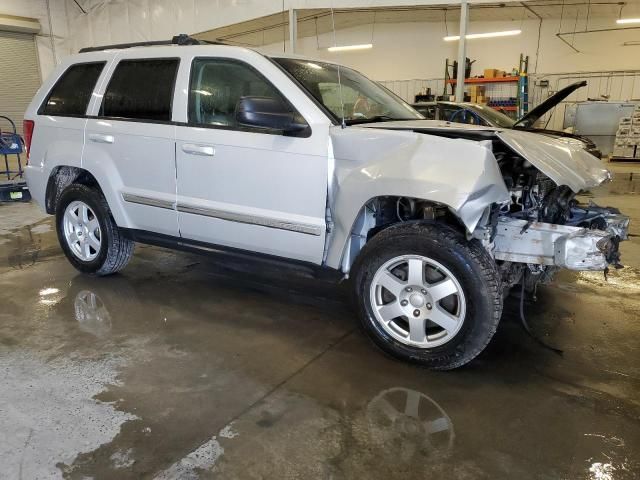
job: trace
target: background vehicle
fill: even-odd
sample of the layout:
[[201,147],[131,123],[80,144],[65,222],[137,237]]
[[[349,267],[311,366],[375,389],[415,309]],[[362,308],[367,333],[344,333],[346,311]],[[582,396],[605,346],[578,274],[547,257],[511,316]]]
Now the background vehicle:
[[572,84],[557,92],[519,119],[513,119],[498,109],[482,104],[449,102],[445,101],[422,102],[411,105],[427,119],[501,128],[516,128],[539,133],[560,139],[566,142],[580,145],[590,153],[598,158],[603,156],[594,142],[587,137],[562,131],[550,130],[543,128],[534,128],[534,124],[545,114],[577,89],[586,86],[586,80]]
[[572,145],[559,147],[554,138],[515,129],[493,129],[426,121],[405,102],[356,71],[336,64],[282,56],[269,57],[241,47],[185,44],[180,36],[177,45],[88,51],[65,61],[37,93],[25,116],[31,130],[27,178],[34,198],[49,214],[55,214],[58,237],[68,259],[79,271],[102,276],[122,270],[132,256],[134,241],[202,251],[231,249],[304,264],[350,277],[363,328],[377,345],[394,356],[434,368],[451,369],[469,362],[487,346],[501,318],[503,297],[515,283],[549,281],[555,269],[602,270],[619,261],[618,242],[626,237],[628,218],[606,208],[578,206],[574,195],[608,180],[609,174],[592,155]]

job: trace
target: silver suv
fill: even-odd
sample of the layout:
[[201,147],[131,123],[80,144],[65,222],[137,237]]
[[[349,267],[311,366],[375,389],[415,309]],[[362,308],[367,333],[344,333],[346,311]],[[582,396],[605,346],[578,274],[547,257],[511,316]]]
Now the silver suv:
[[437,369],[451,369],[469,362],[484,349],[498,327],[505,295],[516,283],[532,288],[539,282],[549,280],[556,269],[603,270],[619,261],[618,243],[627,236],[628,218],[611,209],[577,204],[576,193],[599,185],[610,178],[600,161],[579,147],[528,131],[470,126],[425,120],[410,105],[351,68],[300,57],[266,56],[246,48],[206,44],[179,37],[171,46],[122,45],[88,49],[65,60],[38,91],[25,116],[25,135],[29,150],[28,183],[34,199],[55,218],[61,248],[75,268],[87,274],[106,275],[123,269],[132,256],[136,241],[178,248],[240,250],[305,264],[350,278],[363,327],[376,344],[396,357]]

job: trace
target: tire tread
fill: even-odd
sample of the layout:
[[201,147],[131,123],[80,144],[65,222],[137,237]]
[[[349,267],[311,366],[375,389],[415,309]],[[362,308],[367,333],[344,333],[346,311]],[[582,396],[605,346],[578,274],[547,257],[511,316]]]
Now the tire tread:
[[439,354],[431,355],[427,358],[415,356],[407,358],[391,349],[365,327],[369,337],[386,352],[392,355],[435,370],[451,370],[462,366],[469,362],[481,353],[487,346],[497,330],[502,314],[503,301],[501,279],[496,263],[490,255],[476,239],[468,241],[460,232],[447,225],[421,221],[419,222],[406,222],[388,227],[373,237],[366,245],[356,260],[354,267],[356,282],[357,296],[363,295],[362,289],[357,285],[360,272],[365,265],[369,256],[388,245],[394,245],[400,238],[411,237],[428,238],[449,251],[462,251],[464,256],[478,267],[491,303],[490,317],[485,320],[482,327],[486,330],[481,342],[474,344],[470,339],[457,345],[455,351],[451,352],[443,351]]
[[99,265],[84,264],[77,259],[73,255],[64,244],[65,240],[59,232],[59,239],[65,253],[73,265],[83,273],[99,276],[106,276],[122,270],[130,261],[134,253],[135,242],[125,237],[113,218],[112,214],[106,199],[100,190],[83,184],[71,184],[61,193],[56,210],[56,222],[59,223],[67,204],[73,199],[84,200],[89,199],[98,204],[106,218],[103,219],[106,227],[103,233],[103,240],[106,241],[107,249],[103,262]]

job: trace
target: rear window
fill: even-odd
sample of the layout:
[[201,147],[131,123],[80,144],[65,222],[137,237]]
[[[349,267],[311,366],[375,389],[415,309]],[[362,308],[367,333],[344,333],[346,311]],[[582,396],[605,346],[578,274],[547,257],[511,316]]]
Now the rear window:
[[146,59],[144,60],[124,60],[119,62],[106,89],[100,111],[100,116],[157,121],[170,121],[174,86],[179,60],[175,59]]
[[90,99],[98,78],[103,69],[106,62],[97,62],[93,63],[76,64],[67,69],[53,87],[46,101],[40,110],[40,114],[55,116],[81,116],[85,115]]

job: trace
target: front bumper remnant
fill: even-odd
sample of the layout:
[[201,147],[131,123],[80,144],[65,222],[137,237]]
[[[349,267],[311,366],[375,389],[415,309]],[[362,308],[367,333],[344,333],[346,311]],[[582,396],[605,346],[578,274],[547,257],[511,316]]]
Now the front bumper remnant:
[[620,239],[627,238],[628,220],[618,218],[614,228],[607,228],[607,230],[592,230],[587,228],[538,222],[529,223],[525,220],[501,217],[498,222],[493,251],[495,260],[545,265],[551,265],[572,270],[605,270],[611,264],[619,267],[619,254],[618,247]]

